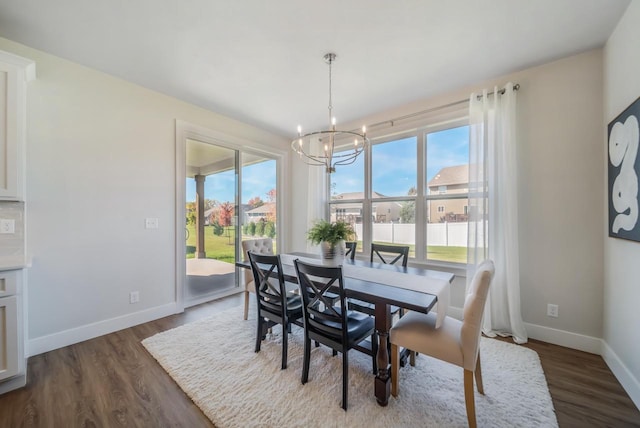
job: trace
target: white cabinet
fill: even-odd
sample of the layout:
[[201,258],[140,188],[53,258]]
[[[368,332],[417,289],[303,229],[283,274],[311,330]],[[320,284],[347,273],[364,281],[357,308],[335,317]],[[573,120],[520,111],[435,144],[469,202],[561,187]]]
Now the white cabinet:
[[26,362],[24,350],[24,344],[22,304],[22,270],[10,270],[8,271],[0,271],[0,382],[0,392],[24,385],[26,378]]
[[35,78],[35,62],[6,52],[0,51],[0,200],[24,200],[25,139],[26,135],[26,83]]
[[26,381],[25,326],[25,300],[24,295],[25,285],[25,223],[24,212],[25,190],[26,116],[27,82],[35,78],[35,65],[33,61],[0,50],[0,205],[0,217],[6,228],[1,236],[0,243],[0,394],[25,385]]

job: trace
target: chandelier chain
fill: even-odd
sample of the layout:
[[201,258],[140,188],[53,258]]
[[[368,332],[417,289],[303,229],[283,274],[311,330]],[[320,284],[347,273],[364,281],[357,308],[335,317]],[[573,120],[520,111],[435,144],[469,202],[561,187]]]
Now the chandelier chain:
[[331,125],[332,119],[332,67],[333,57],[329,55],[328,61],[327,59],[329,66],[329,103],[328,107],[329,113],[329,122]]

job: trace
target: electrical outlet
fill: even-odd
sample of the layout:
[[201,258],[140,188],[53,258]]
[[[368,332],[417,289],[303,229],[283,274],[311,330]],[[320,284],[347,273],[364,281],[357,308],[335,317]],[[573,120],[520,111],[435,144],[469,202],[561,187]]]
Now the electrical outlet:
[[15,232],[15,220],[13,219],[0,219],[0,234],[14,234]]
[[145,221],[145,228],[148,229],[158,229],[159,225],[159,219],[157,218],[146,218]]
[[130,304],[138,303],[139,301],[139,292],[137,291],[133,291],[131,292],[130,293]]
[[547,316],[552,317],[558,317],[559,309],[558,305],[554,304],[548,304],[547,307]]

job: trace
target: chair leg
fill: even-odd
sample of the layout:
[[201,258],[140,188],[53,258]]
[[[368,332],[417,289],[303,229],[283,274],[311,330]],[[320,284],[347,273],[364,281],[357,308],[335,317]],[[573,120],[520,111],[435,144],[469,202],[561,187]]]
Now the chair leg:
[[309,338],[305,337],[304,342],[304,347],[303,366],[301,383],[306,384],[308,380],[310,361],[310,354],[311,342]]
[[475,375],[476,385],[477,389],[480,394],[484,395],[483,384],[482,379],[481,366],[480,357],[480,353],[478,353],[475,371]]
[[283,370],[287,368],[287,363],[288,341],[288,333],[287,328],[283,328],[282,349],[282,358],[281,369]]
[[399,375],[399,368],[400,364],[399,357],[400,359],[399,352],[399,348],[397,344],[391,343],[391,393],[394,397],[398,397]]
[[260,351],[262,338],[263,338],[263,328],[262,321],[263,323],[263,318],[258,313],[257,323],[256,342],[255,347],[255,351],[256,353]]
[[249,293],[250,292],[246,291],[244,293],[244,320],[247,320],[248,318],[249,299]]
[[470,428],[477,428],[475,410],[474,394],[473,377],[474,375],[472,371],[464,369],[464,392],[468,423]]
[[346,412],[347,408],[348,386],[348,350],[343,349],[343,382],[342,407]]
[[409,356],[410,360],[410,364],[411,366],[415,366],[416,354],[416,352],[412,351],[410,351]]

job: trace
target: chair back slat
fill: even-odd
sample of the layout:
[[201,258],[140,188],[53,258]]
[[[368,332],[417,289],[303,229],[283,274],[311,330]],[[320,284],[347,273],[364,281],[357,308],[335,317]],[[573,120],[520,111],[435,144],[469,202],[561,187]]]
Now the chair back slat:
[[262,255],[249,251],[248,255],[253,274],[259,309],[263,309],[274,313],[285,314],[286,289],[282,267],[279,255]]
[[[295,260],[294,264],[298,275],[299,286],[303,302],[303,312],[305,324],[310,330],[346,340],[346,314],[342,310],[345,306],[345,298],[342,267],[329,267],[310,264]],[[335,293],[339,294],[340,307],[335,307],[335,302]],[[328,293],[334,294],[334,296],[327,296]]]
[[[400,260],[403,267],[406,267],[408,262],[409,246],[404,246],[380,244],[371,243],[370,261],[374,262],[374,254],[383,264],[394,264]],[[396,257],[388,261],[388,258],[395,256]]]
[[345,257],[349,257],[351,261],[355,260],[355,258],[357,247],[357,241],[348,241],[344,243],[346,247]]

